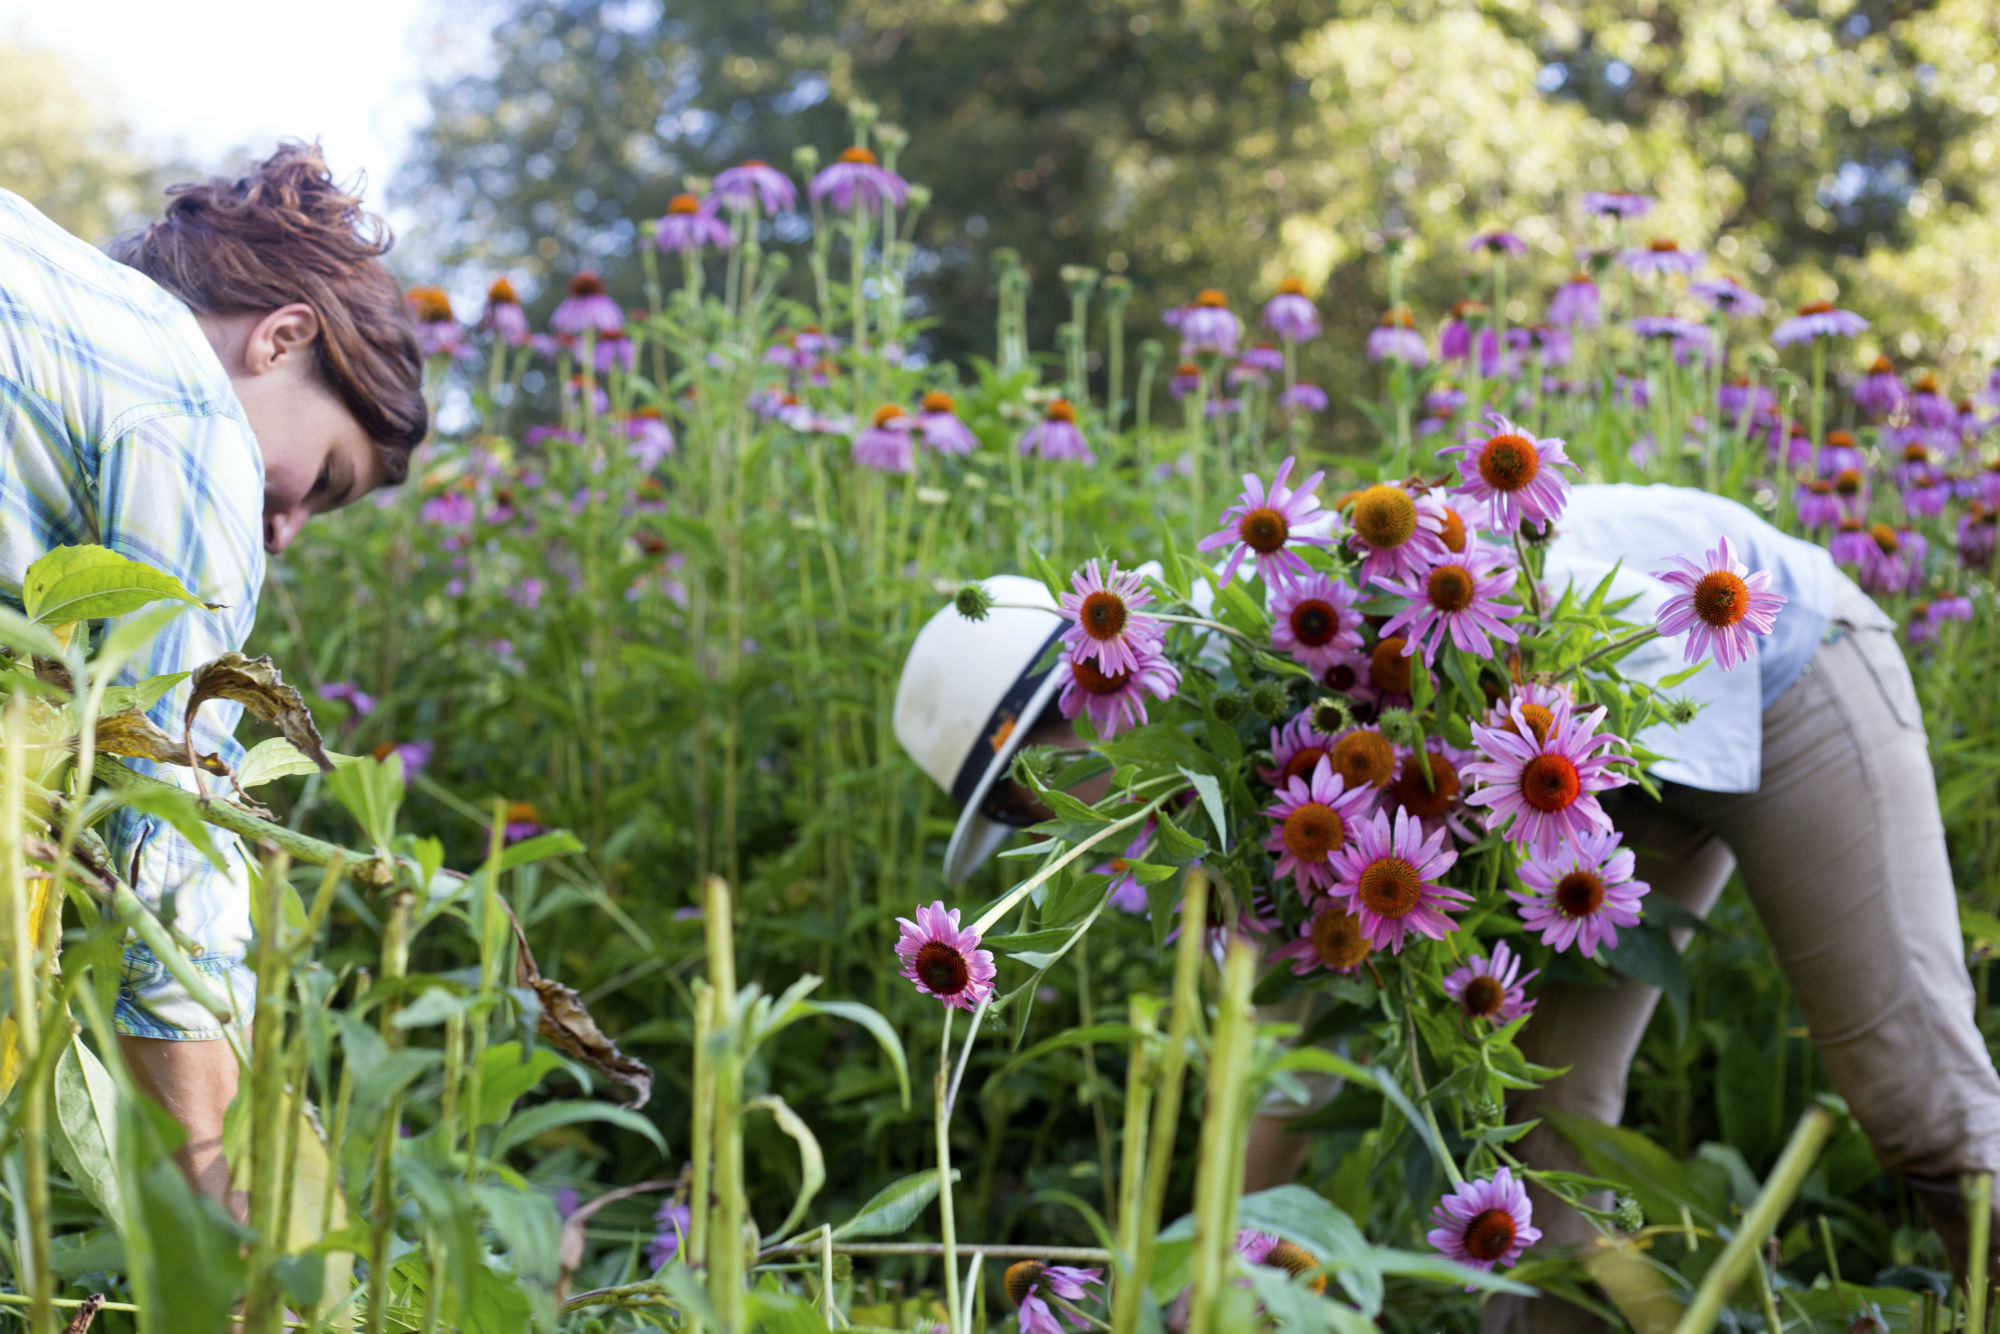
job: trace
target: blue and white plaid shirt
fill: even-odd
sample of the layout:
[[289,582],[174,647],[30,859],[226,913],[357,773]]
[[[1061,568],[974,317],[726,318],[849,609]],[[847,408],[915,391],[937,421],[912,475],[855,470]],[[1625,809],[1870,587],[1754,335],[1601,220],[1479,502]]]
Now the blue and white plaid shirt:
[[[71,236],[13,193],[0,189],[0,596],[18,605],[24,571],[50,548],[67,544],[99,544],[174,575],[204,601],[225,604],[220,612],[193,609],[178,618],[119,678],[124,682],[188,670],[242,646],[253,624],[263,576],[263,457],[227,375],[189,308],[146,277]],[[120,810],[103,831],[122,872],[134,873],[134,889],[155,906],[170,897],[174,924],[199,946],[195,965],[243,1003],[252,995],[243,961],[250,930],[247,864],[235,837],[214,831],[228,871],[219,870],[163,820]],[[147,949],[128,947],[117,1015],[120,1030],[142,1037],[217,1038],[214,1020],[181,993]],[[196,747],[237,765],[243,752],[232,736],[242,707],[221,701],[205,704],[194,730]],[[177,738],[190,689],[182,682],[149,711],[153,721]],[[185,768],[129,761],[136,767],[192,789],[194,776]]]

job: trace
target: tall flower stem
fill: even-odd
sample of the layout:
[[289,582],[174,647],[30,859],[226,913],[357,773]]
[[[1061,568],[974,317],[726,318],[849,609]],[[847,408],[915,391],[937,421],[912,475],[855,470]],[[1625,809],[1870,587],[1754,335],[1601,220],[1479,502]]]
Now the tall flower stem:
[[[709,1294],[723,1334],[735,1334],[744,1326],[744,1240],[745,1208],[739,1099],[741,1075],[733,935],[733,900],[729,884],[711,875],[703,881],[704,923],[709,979],[714,991],[710,1000],[713,1096],[711,1134],[715,1204],[712,1227],[708,1240]],[[694,1199],[693,1208],[707,1208],[706,1200]]]
[[1179,1117],[1188,1043],[1196,1024],[1200,1006],[1199,985],[1207,935],[1207,906],[1210,887],[1206,874],[1197,867],[1188,872],[1181,907],[1181,921],[1167,1039],[1155,1085],[1147,1167],[1136,1218],[1125,1221],[1120,1232],[1132,1238],[1131,1269],[1114,1293],[1113,1327],[1118,1330],[1137,1330],[1165,1196]]
[[[1823,445],[1824,411],[1824,390],[1826,351],[1826,338],[1815,337],[1811,343],[1811,360],[1812,394],[1809,407],[1809,430],[1815,451]],[[1788,448],[1788,442],[1781,442],[1781,449]]]
[[1157,1003],[1134,995],[1128,1001],[1129,1022],[1134,1034],[1129,1056],[1116,1215],[1117,1249],[1122,1263],[1129,1264],[1137,1250],[1137,1229],[1143,1195],[1146,1131],[1154,1084]]
[[[365,1324],[366,1334],[381,1334],[386,1322],[390,1272],[389,1253],[396,1213],[393,1180],[393,1157],[400,1130],[401,1092],[389,1095],[375,1137],[369,1244],[369,1280]],[[393,894],[381,944],[381,980],[392,987],[407,975],[414,897],[410,890],[401,887]],[[392,1053],[402,1048],[407,1031],[393,1023],[398,1006],[393,998],[383,1000],[380,1011],[380,1032],[386,1048]]]
[[1832,1117],[1824,1109],[1814,1105],[1806,1110],[1756,1200],[1742,1218],[1723,1253],[1708,1270],[1673,1334],[1707,1334],[1714,1327],[1730,1292],[1750,1264],[1757,1263],[1758,1252],[1805,1181],[1833,1129]]
[[282,908],[288,860],[281,851],[269,848],[264,857],[256,899],[256,1002],[252,1036],[253,1056],[248,1073],[251,1114],[249,1143],[250,1225],[254,1234],[245,1283],[244,1328],[257,1334],[275,1334],[283,1309],[273,1267],[281,1251],[280,1173],[279,1150],[283,1112],[286,1104],[283,1007],[288,981],[282,938]]
[[1210,1051],[1205,1110],[1197,1155],[1196,1218],[1189,1334],[1223,1334],[1221,1302],[1232,1287],[1228,1270],[1236,1231],[1236,1206],[1242,1178],[1245,1139],[1242,1132],[1243,1084],[1252,1039],[1250,998],[1255,979],[1256,953],[1246,941],[1232,940],[1224,961],[1222,989]]
[[[18,1069],[27,1073],[16,1093],[21,1103],[16,1120],[24,1161],[24,1199],[17,1204],[27,1228],[17,1244],[24,1253],[21,1278],[30,1298],[28,1325],[35,1334],[52,1334],[55,1328],[48,1165],[48,1104],[36,1071],[42,1038],[36,991],[35,941],[23,844],[27,774],[25,749],[26,697],[18,690],[8,700],[4,722],[4,770],[0,772],[0,890],[3,894],[7,968],[10,976],[13,1037],[18,1051]],[[48,889],[51,911],[60,911],[53,878]]]
[[949,1139],[951,1081],[950,1076],[950,1037],[953,1009],[946,1006],[942,1031],[939,1066],[934,1077],[934,1114],[933,1123],[937,1160],[940,1237],[943,1248],[945,1298],[951,1334],[965,1334],[960,1303],[953,1186]]
[[1203,485],[1204,459],[1203,455],[1206,408],[1209,395],[1209,373],[1204,370],[1194,391],[1183,400],[1189,468],[1190,516],[1197,530],[1206,522]]

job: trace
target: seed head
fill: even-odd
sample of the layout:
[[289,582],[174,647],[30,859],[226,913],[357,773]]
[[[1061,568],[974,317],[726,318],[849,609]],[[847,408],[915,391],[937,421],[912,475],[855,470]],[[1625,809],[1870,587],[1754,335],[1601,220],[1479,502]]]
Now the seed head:
[[1242,692],[1234,689],[1218,691],[1212,698],[1210,704],[1211,713],[1216,720],[1226,725],[1232,725],[1241,720],[1250,706],[1249,698]]
[[1344,697],[1326,696],[1318,699],[1313,704],[1312,720],[1314,729],[1323,735],[1332,736],[1346,731],[1354,725],[1354,714],[1350,704]]
[[1400,746],[1413,747],[1420,743],[1421,728],[1415,716],[1409,710],[1398,708],[1382,710],[1377,719],[1377,727],[1385,738]]
[[976,622],[984,621],[992,608],[993,597],[983,585],[976,583],[969,583],[960,587],[954,597],[954,605],[959,615],[968,620]]
[[1676,726],[1683,726],[1694,721],[1700,710],[1700,705],[1692,699],[1684,696],[1674,696],[1664,701],[1663,708],[1668,720]]
[[1272,720],[1282,717],[1287,710],[1286,693],[1282,685],[1274,681],[1261,681],[1254,686],[1249,695],[1250,707],[1261,717]]
[[1025,786],[1048,786],[1054,775],[1055,753],[1052,747],[1030,746],[1017,751],[1014,763],[1017,780]]

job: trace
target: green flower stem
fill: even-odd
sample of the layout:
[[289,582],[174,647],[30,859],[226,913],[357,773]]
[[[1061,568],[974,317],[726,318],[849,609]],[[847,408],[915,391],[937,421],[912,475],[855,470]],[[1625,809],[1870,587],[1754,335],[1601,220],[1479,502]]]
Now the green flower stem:
[[[393,1153],[398,1139],[402,1094],[389,1096],[377,1128],[373,1153],[373,1176],[368,1249],[369,1274],[364,1328],[367,1334],[381,1334],[386,1325],[390,1270],[389,1251],[394,1229],[396,1206],[393,1184]],[[414,896],[410,890],[398,889],[392,897],[381,943],[381,975],[383,982],[393,984],[407,975]],[[385,1046],[392,1053],[403,1048],[406,1031],[392,1023],[398,1006],[392,998],[383,1002],[380,1011],[380,1030]]]
[[1707,1272],[1673,1334],[1710,1334],[1729,1294],[1746,1269],[1755,1262],[1763,1244],[1806,1179],[1833,1129],[1832,1117],[1821,1107],[1807,1108],[1756,1200],[1741,1220],[1733,1237]]
[[1209,395],[1209,372],[1204,368],[1194,392],[1183,400],[1189,467],[1190,520],[1198,529],[1204,523],[1205,501],[1203,486],[1204,462],[1203,456],[1206,407]]
[[1988,1294],[1988,1248],[1990,1241],[1993,1192],[1993,1175],[1989,1171],[1966,1176],[1963,1185],[1969,1231],[1969,1244],[1965,1284],[1967,1320],[1965,1329],[1985,1334]]
[[949,1133],[950,1111],[949,1045],[953,1008],[945,1007],[939,1067],[934,1076],[934,1112],[933,1125],[937,1158],[938,1194],[946,1305],[951,1334],[967,1334],[962,1323],[956,1239],[953,1180],[950,1157]]
[[1124,1332],[1138,1329],[1172,1162],[1189,1041],[1196,1026],[1200,1006],[1199,985],[1206,947],[1209,882],[1205,873],[1196,867],[1187,874],[1181,908],[1181,932],[1178,943],[1168,1033],[1156,1081],[1147,1168],[1137,1217],[1127,1221],[1120,1231],[1134,1240],[1130,1273],[1123,1276],[1114,1294],[1113,1327]]
[[1115,1218],[1120,1264],[1129,1264],[1137,1249],[1136,1231],[1140,1218],[1146,1147],[1146,1128],[1152,1098],[1157,1026],[1155,1008],[1136,995],[1128,999],[1129,1022],[1135,1035],[1130,1049],[1118,1187],[1118,1206]]
[[1827,339],[1823,337],[1814,337],[1810,346],[1811,358],[1812,394],[1809,405],[1809,429],[1812,443],[1816,449],[1823,444],[1824,412],[1824,388]]
[[1110,823],[1077,844],[1059,858],[1013,888],[976,920],[969,929],[983,936],[1030,893],[1094,847],[1114,835],[1149,818],[1169,800],[1188,789],[1189,784],[1177,774],[1139,785],[1133,794],[1161,783],[1171,784],[1168,790],[1153,798],[1137,812]]
[[[22,837],[26,824],[26,696],[17,690],[8,700],[4,724],[4,771],[0,771],[0,894],[4,894],[4,923],[17,1073],[24,1076],[15,1092],[21,1103],[15,1119],[24,1161],[24,1199],[15,1203],[27,1227],[19,1239],[21,1278],[30,1299],[28,1326],[36,1334],[53,1334],[55,1282],[51,1265],[51,1221],[48,1166],[48,1104],[35,1071],[41,1043],[30,895]],[[51,868],[46,912],[60,914],[60,886]]]
[[1648,627],[1597,648],[1558,674],[1555,679],[1559,681],[1579,674],[1592,663],[1661,636],[1656,628]]
[[[1233,1284],[1230,1271],[1236,1227],[1236,1205],[1242,1180],[1245,1139],[1242,1132],[1243,1084],[1252,1039],[1250,999],[1255,980],[1256,952],[1240,939],[1231,942],[1224,962],[1222,991],[1211,1045],[1205,1109],[1198,1147],[1192,1294],[1188,1334],[1222,1334],[1220,1305]],[[1202,933],[1183,927],[1183,936]]]
[[247,1073],[251,1113],[249,1140],[249,1221],[253,1234],[245,1280],[244,1329],[262,1334],[275,1330],[283,1308],[274,1268],[281,1251],[280,1145],[286,1097],[286,1063],[282,1054],[285,1037],[284,999],[289,983],[289,962],[282,937],[282,908],[289,862],[280,850],[265,852],[254,901],[257,911],[255,948],[256,1004],[252,1031],[253,1057]]

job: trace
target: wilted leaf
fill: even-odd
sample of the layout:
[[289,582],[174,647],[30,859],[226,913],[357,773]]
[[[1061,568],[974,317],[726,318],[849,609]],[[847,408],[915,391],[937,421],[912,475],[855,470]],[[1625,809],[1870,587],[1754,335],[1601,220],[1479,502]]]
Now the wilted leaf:
[[63,1334],[86,1334],[106,1300],[103,1294],[92,1294],[77,1307],[71,1320],[64,1328]]
[[185,711],[184,724],[191,728],[199,707],[208,700],[221,698],[239,702],[262,721],[278,726],[288,740],[324,772],[332,772],[334,767],[324,750],[322,740],[304,700],[295,688],[286,684],[268,654],[253,659],[232,651],[196,669],[192,676],[192,692]]
[[57,547],[31,564],[25,573],[22,586],[22,606],[29,618],[44,625],[117,617],[164,597],[217,610],[224,604],[204,604],[176,578],[98,545]]
[[[95,735],[95,748],[98,753],[146,759],[188,767],[188,746],[171,738],[138,709],[127,709],[98,718]],[[198,756],[203,771],[222,776],[230,775],[229,767],[218,756],[210,754]]]
[[74,694],[74,683],[72,675],[68,667],[58,659],[38,655],[33,658],[34,675],[37,679],[66,693]]
[[509,917],[517,941],[516,984],[533,990],[541,1004],[537,1033],[562,1051],[630,1091],[625,1107],[641,1108],[649,1101],[654,1071],[648,1066],[624,1054],[601,1030],[573,989],[540,975],[527,940],[510,908]]

